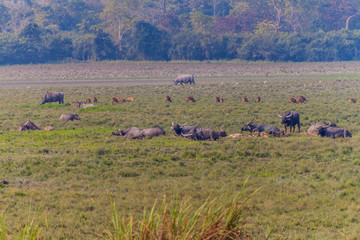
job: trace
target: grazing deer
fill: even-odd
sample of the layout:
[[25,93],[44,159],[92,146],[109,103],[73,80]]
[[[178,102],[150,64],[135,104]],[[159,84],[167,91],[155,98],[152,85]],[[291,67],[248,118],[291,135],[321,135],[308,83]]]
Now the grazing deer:
[[349,98],[349,102],[352,103],[357,103],[357,100],[354,98]]
[[192,101],[190,102],[196,102],[196,101],[193,97],[189,96],[186,98],[186,102]]
[[112,105],[114,105],[114,103],[118,103],[120,102],[116,99],[118,98],[113,97],[112,100]]
[[303,96],[299,96],[297,100],[295,101],[298,103],[303,103],[308,100]]
[[117,97],[115,98],[119,101],[117,102],[125,102],[127,101],[123,98],[121,97]]
[[172,99],[168,96],[166,96],[165,99],[166,102],[172,102]]
[[289,98],[288,102],[289,100],[289,103],[297,103],[296,99],[294,98]]

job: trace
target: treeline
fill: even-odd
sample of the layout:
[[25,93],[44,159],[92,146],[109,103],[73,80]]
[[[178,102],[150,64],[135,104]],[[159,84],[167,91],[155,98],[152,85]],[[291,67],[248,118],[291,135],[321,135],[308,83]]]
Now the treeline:
[[174,60],[204,60],[237,59],[254,61],[258,60],[279,61],[292,61],[296,62],[309,61],[341,61],[360,60],[360,30],[345,30],[304,34],[283,33],[273,34],[248,34],[243,36],[233,35],[227,35],[219,37],[208,35],[195,34],[190,32],[183,32],[172,36],[165,32],[145,22],[138,22],[134,31],[121,41],[121,47],[113,42],[111,36],[105,32],[99,31],[90,35],[71,35],[61,34],[48,36],[42,33],[36,24],[29,24],[19,36],[0,36],[0,64],[22,64],[66,61],[107,60],[159,60],[163,61]]
[[213,60],[226,59],[288,61],[342,61],[359,60],[360,38],[359,10],[360,4],[355,1],[337,0],[302,1],[292,0],[176,0],[60,0],[4,0],[0,5],[0,64],[19,64],[67,61],[102,60]]

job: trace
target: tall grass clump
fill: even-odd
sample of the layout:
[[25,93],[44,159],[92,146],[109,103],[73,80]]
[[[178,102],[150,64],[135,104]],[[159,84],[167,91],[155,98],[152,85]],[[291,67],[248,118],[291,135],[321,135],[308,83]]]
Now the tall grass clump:
[[41,229],[36,221],[31,216],[31,209],[29,206],[29,211],[28,218],[26,223],[21,225],[17,230],[16,234],[13,232],[9,232],[5,218],[5,214],[3,212],[0,216],[0,240],[16,239],[17,240],[34,240],[43,239],[43,237],[41,234]]
[[260,189],[245,197],[241,192],[231,196],[223,196],[207,200],[198,208],[193,207],[190,200],[185,199],[179,200],[175,200],[168,202],[165,195],[159,207],[156,200],[149,213],[145,209],[142,220],[136,221],[131,214],[121,217],[116,209],[114,200],[111,202],[113,214],[112,221],[112,230],[105,231],[109,237],[114,240],[127,239],[155,239],[172,240],[201,239],[211,239],[222,240],[239,239],[237,240],[251,239],[250,231],[245,226],[245,219],[244,212],[246,209],[245,203]]

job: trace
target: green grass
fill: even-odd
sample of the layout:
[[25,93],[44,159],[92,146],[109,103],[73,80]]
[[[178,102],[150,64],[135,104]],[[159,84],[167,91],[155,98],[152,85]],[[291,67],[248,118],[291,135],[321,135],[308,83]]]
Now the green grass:
[[[65,92],[65,101],[97,97],[99,102],[95,108],[77,109],[67,104],[50,103],[40,106],[41,96],[50,89],[46,87],[0,88],[0,178],[11,182],[8,186],[0,188],[1,197],[0,203],[4,224],[0,226],[1,234],[6,233],[5,239],[15,239],[27,225],[46,239],[97,239],[97,233],[108,239],[116,235],[115,211],[119,225],[123,219],[134,219],[133,229],[136,222],[148,220],[156,199],[170,199],[166,209],[171,209],[172,200],[185,199],[190,209],[189,216],[214,199],[223,207],[228,203],[224,197],[242,191],[245,197],[262,188],[248,200],[241,216],[243,220],[241,225],[253,239],[348,239],[353,239],[360,235],[358,228],[359,221],[360,153],[359,105],[347,103],[349,97],[359,98],[360,81],[338,83],[324,73],[321,83],[311,78],[290,79],[273,77],[264,84],[264,80],[243,80],[234,78],[222,84],[212,83],[182,86],[164,85],[118,86],[64,86],[51,89]],[[222,139],[216,142],[197,142],[174,136],[170,128],[172,122],[196,125],[217,130],[222,129],[229,133],[240,133],[241,126],[256,117],[258,122],[282,127],[276,113],[280,110],[281,114],[288,110],[300,112],[302,132],[317,121],[330,120],[351,131],[353,139],[325,139],[297,134],[282,138],[258,138]],[[115,129],[132,127],[144,128],[159,126],[166,130],[166,136],[151,139],[129,140],[111,134]],[[17,127],[28,119],[41,126],[53,126],[57,130],[50,132],[40,131],[18,132]],[[111,96],[135,97],[135,102],[111,105]],[[62,113],[79,113],[80,121],[62,122],[58,120]],[[303,95],[310,101],[304,104],[291,104],[287,102],[288,98]],[[154,215],[163,216],[163,204],[155,204]],[[185,103],[186,96],[193,96],[197,103]],[[225,98],[224,104],[215,103],[214,96]],[[166,103],[164,99],[166,95],[172,96],[173,103]],[[29,221],[29,201],[31,210],[34,221]],[[249,103],[240,102],[243,96],[249,97]],[[255,102],[257,95],[263,99],[259,104]],[[215,69],[222,76],[221,68]],[[247,178],[247,187],[242,188]]]

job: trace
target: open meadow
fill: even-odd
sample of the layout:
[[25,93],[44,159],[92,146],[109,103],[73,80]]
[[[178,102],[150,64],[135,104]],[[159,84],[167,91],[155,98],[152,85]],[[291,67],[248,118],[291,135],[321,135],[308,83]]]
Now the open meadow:
[[[6,180],[10,184],[0,186],[0,210],[1,214],[0,237],[6,232],[4,239],[15,239],[26,226],[37,230],[38,239],[114,239],[113,214],[111,203],[115,203],[116,211],[122,216],[133,215],[135,219],[142,219],[144,210],[149,213],[156,200],[160,206],[165,195],[168,202],[185,199],[193,209],[198,209],[205,201],[217,198],[220,202],[240,192],[242,200],[251,195],[242,210],[241,225],[253,239],[354,239],[360,235],[360,126],[359,103],[348,103],[350,97],[360,100],[360,62],[316,63],[230,62],[98,62],[52,65],[0,66],[0,180]],[[218,141],[195,141],[175,136],[171,128],[172,122],[225,130],[227,134],[240,133],[243,125],[256,117],[256,123],[264,123],[284,129],[277,114],[291,110],[297,111],[300,115],[302,133],[317,121],[330,120],[351,132],[354,137],[343,139],[323,138],[296,133],[285,137],[222,138]],[[150,139],[128,140],[111,134],[115,129],[133,127],[145,128],[161,126],[167,135]],[[65,104],[51,103],[40,105],[41,99],[47,91],[59,91],[65,93]],[[29,119],[41,127],[53,126],[56,131],[16,131],[20,124],[24,124]],[[196,85],[173,85],[172,80],[182,73],[195,74]],[[82,101],[97,96],[97,106],[81,109],[72,107],[69,101]],[[80,121],[60,122],[59,117],[64,113],[78,113]],[[111,97],[135,97],[135,102],[111,104]],[[304,95],[309,101],[302,104],[289,103],[288,98]],[[193,96],[197,101],[193,103],[184,102],[187,96]],[[215,96],[225,98],[224,103],[215,103]],[[164,102],[167,94],[173,99],[172,103]],[[242,103],[242,97],[248,97],[249,103]],[[256,96],[261,96],[262,102],[256,103]]]

